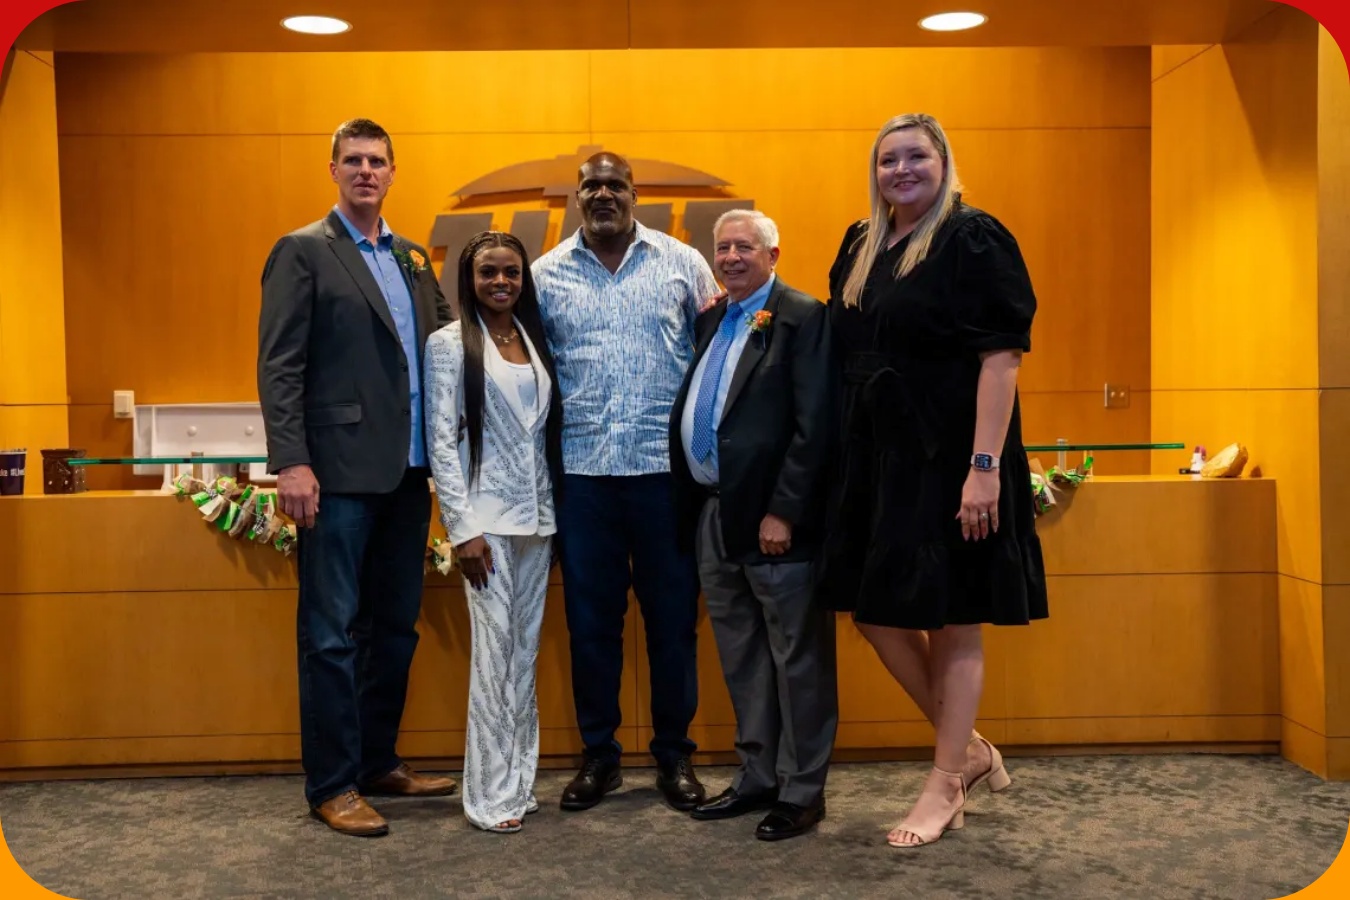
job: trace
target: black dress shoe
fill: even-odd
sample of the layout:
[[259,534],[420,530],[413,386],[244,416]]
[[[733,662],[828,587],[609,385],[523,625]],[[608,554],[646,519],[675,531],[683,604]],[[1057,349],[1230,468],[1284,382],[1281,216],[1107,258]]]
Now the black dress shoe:
[[698,820],[716,820],[733,818],[755,811],[769,809],[777,803],[777,791],[751,795],[741,795],[733,788],[729,787],[716,797],[696,807],[691,814],[692,818]]
[[578,811],[591,808],[600,803],[605,794],[621,786],[623,779],[618,761],[587,758],[583,764],[577,775],[564,790],[560,804],[561,809],[569,811]]
[[770,812],[759,824],[756,829],[756,837],[761,840],[770,841],[785,839],[803,834],[811,829],[825,817],[825,806],[823,800],[811,806],[804,807],[784,802],[777,803]]
[[688,757],[682,757],[672,766],[658,766],[657,786],[663,794],[668,804],[678,811],[691,811],[706,799],[706,790],[697,777]]

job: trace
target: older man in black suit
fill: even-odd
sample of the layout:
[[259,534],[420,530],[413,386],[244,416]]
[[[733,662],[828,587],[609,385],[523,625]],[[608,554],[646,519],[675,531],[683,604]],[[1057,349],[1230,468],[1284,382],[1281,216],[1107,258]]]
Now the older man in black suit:
[[774,268],[779,255],[777,226],[759,211],[736,210],[723,215],[714,226],[715,269],[727,293],[696,320],[697,351],[673,410],[670,438],[682,538],[693,543],[722,666],[737,718],[736,748],[743,764],[728,790],[694,809],[694,819],[723,819],[768,809],[755,832],[762,841],[792,837],[810,830],[825,814],[823,791],[838,720],[833,617],[813,600],[813,560],[821,535],[824,466],[830,445],[837,383],[830,347],[826,306],[777,279]]
[[455,782],[414,773],[394,751],[415,647],[431,506],[422,409],[420,364],[428,335],[449,322],[452,314],[421,247],[392,232],[380,214],[395,173],[390,135],[374,122],[359,118],[342,124],[333,136],[330,170],[339,198],[329,215],[278,240],[264,267],[259,331],[258,386],[265,423],[270,471],[278,474],[279,507],[300,525],[298,635],[302,761],[306,774],[306,796],[313,814],[340,833],[368,836],[387,833],[387,823],[361,795],[431,796],[452,793]]

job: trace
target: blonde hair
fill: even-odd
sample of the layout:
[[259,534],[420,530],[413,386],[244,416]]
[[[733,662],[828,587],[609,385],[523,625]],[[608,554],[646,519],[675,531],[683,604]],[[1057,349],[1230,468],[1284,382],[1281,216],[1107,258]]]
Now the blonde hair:
[[909,242],[895,270],[896,279],[904,278],[926,258],[935,234],[951,213],[961,188],[949,142],[940,124],[930,115],[919,113],[896,116],[888,121],[878,133],[870,155],[869,184],[871,212],[867,229],[860,237],[861,247],[855,258],[842,292],[845,306],[858,306],[869,275],[891,232],[892,209],[882,195],[877,182],[877,168],[880,144],[888,136],[897,131],[920,127],[929,137],[943,163],[943,174],[933,206],[915,223]]

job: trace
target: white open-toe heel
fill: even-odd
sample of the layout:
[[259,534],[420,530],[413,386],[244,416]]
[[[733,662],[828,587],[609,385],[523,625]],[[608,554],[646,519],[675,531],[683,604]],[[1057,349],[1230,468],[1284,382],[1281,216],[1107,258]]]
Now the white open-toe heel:
[[[964,825],[964,807],[967,795],[965,781],[961,773],[946,771],[935,766],[933,771],[948,778],[955,778],[960,784],[960,802],[945,825],[934,829],[922,830],[908,826],[903,822],[888,835],[888,844],[893,847],[907,849],[923,846],[937,841],[946,831],[962,829]],[[895,839],[895,835],[912,835],[919,840],[906,842]]]
[[[944,826],[922,830],[914,828],[903,822],[897,825],[886,838],[887,843],[902,850],[906,850],[932,843],[950,831],[965,827],[965,777],[959,772],[953,772],[933,766],[933,771],[950,779],[956,779],[961,786],[961,800]],[[905,835],[912,834],[919,841],[898,841],[891,835]]]

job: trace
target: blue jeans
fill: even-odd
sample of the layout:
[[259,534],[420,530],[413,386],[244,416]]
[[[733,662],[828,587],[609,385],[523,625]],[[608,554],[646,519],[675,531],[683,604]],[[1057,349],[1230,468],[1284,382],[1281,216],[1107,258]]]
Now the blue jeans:
[[426,469],[410,469],[399,487],[388,494],[322,494],[314,528],[301,532],[297,547],[300,590],[297,621],[302,753],[306,798],[312,807],[387,774],[400,764],[395,748],[406,696],[408,674],[418,639],[416,624],[419,617],[431,506]]
[[574,702],[586,757],[617,761],[623,749],[614,736],[621,722],[619,698],[623,659],[623,634],[630,585],[636,595],[643,616],[651,676],[651,715],[655,733],[649,749],[660,765],[670,765],[696,749],[687,732],[697,708],[696,634],[699,587],[695,558],[677,547],[671,476],[665,473],[639,476],[595,476],[565,475],[559,502],[559,549],[570,643]]

